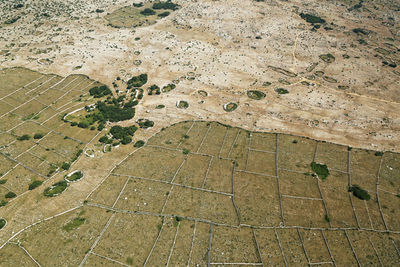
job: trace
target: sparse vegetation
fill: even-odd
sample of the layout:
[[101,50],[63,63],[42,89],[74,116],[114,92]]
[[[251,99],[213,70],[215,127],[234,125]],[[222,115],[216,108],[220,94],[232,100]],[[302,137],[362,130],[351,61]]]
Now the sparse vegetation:
[[65,225],[63,226],[63,230],[69,232],[78,228],[87,220],[84,218],[78,217],[76,218],[75,218],[71,221]]

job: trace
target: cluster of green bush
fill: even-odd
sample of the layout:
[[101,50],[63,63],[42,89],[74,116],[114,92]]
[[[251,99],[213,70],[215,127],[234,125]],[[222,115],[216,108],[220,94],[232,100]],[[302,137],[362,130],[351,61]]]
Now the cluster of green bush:
[[315,163],[317,162],[312,162],[311,165],[312,170],[318,175],[318,177],[324,180],[328,177],[330,173],[328,168],[327,165],[323,164]]
[[142,140],[137,140],[139,141],[135,142],[134,147],[139,148],[145,145],[145,142]]
[[349,187],[348,191],[353,193],[354,196],[362,200],[370,200],[371,197],[370,196],[368,192],[360,187],[359,185],[353,185]]
[[133,108],[128,108],[122,107],[122,108],[118,105],[107,105],[106,103],[98,101],[96,106],[99,112],[97,117],[99,121],[107,121],[115,122],[127,120],[133,118],[135,114],[135,109]]
[[141,14],[145,16],[149,16],[157,14],[156,13],[153,9],[149,8],[145,8],[144,10],[140,11],[140,15]]
[[305,20],[306,20],[306,22],[313,24],[318,23],[322,24],[326,22],[325,20],[317,16],[310,14],[300,13],[300,17]]
[[107,86],[103,85],[99,87],[94,87],[89,90],[90,95],[96,98],[99,98],[108,95],[112,95],[112,92]]
[[29,183],[28,190],[32,190],[36,188],[42,184],[44,182],[37,180],[33,181],[30,185]]
[[148,79],[148,78],[147,74],[140,74],[140,75],[132,77],[132,78],[128,80],[127,85],[128,83],[128,89],[132,88],[133,87],[140,87],[147,83]]
[[[124,127],[120,126],[116,125],[118,126],[113,126],[110,130],[110,132],[114,139],[119,140],[120,143],[126,145],[124,144],[128,144],[132,142],[132,137],[135,133],[138,128],[135,126]],[[113,139],[108,138],[107,136],[104,136],[99,139],[100,143],[111,144],[113,143]]]
[[154,126],[154,122],[147,119],[140,119],[138,122],[138,123],[140,127],[141,128],[142,128],[146,129]]
[[156,85],[154,85],[156,84],[152,85],[147,89],[148,93],[148,95],[154,95],[152,94],[159,95],[161,94],[161,92],[160,88]]
[[164,12],[163,12],[157,15],[158,17],[163,18],[168,16],[169,14],[170,16],[170,12],[166,11]]
[[4,24],[8,24],[6,25],[11,24],[12,24],[19,20],[21,17],[19,16],[12,18],[5,21]]
[[157,10],[158,9],[167,9],[175,11],[176,10],[180,7],[179,5],[174,3],[169,0],[165,2],[160,1],[153,4],[152,8]]
[[16,140],[20,141],[29,140],[30,138],[30,136],[26,134],[23,135],[16,138],[18,139]]

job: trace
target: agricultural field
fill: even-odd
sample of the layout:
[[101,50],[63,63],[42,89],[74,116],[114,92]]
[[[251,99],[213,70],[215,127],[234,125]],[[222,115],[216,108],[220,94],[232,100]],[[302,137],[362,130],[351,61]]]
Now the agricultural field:
[[0,2],[0,266],[336,266],[400,266],[400,4],[391,0],[366,1],[362,0],[228,0],[132,0],[9,0]]
[[82,75],[71,75],[66,78],[51,74],[46,75],[23,68],[3,69],[0,74],[0,100],[2,109],[0,116],[1,134],[0,155],[1,167],[0,174],[1,200],[4,204],[34,188],[34,183],[39,184],[49,179],[59,172],[65,172],[69,167],[80,155],[86,144],[97,135],[97,131],[70,126],[61,120],[63,114],[84,107],[90,100],[89,89],[100,84]]
[[[94,188],[79,206],[35,224],[10,239],[0,251],[3,267],[18,264],[36,263],[45,266],[53,265],[108,266],[159,266],[163,265],[180,266],[230,265],[281,266],[331,265],[338,266],[395,266],[400,264],[399,183],[398,185],[400,154],[363,150],[287,134],[254,132],[228,126],[215,122],[185,121],[164,129],[149,139],[144,146],[131,150]],[[368,197],[350,191],[356,184]]]

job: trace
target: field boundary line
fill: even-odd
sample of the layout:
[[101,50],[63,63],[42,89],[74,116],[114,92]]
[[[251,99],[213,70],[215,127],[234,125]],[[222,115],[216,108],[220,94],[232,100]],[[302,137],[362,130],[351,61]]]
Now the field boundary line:
[[101,238],[108,228],[112,221],[115,216],[115,213],[113,213],[110,217],[103,229],[98,236],[95,241],[90,248],[89,252],[87,252],[79,265],[79,267],[82,267],[83,265],[86,261],[89,255],[93,250],[96,246],[98,242],[99,242]]
[[254,228],[251,228],[254,242],[255,242],[256,247],[259,259],[262,266],[264,267],[264,265],[262,257],[259,246],[256,236],[255,231],[254,233]]
[[284,263],[285,267],[287,267],[287,263],[285,255],[280,241],[278,233],[276,229],[274,229],[276,239],[278,243],[279,248],[280,248],[281,253]]
[[179,221],[177,226],[176,229],[176,230],[172,246],[171,246],[167,262],[166,267],[170,266],[169,265],[170,260],[175,246],[177,237],[178,235],[178,233],[180,225],[180,221]]
[[103,255],[101,255],[92,251],[87,254],[92,254],[98,257],[105,259],[109,261],[114,262],[123,266],[131,267],[129,266],[131,265],[128,265],[113,259],[105,256]]
[[193,249],[194,245],[195,237],[196,233],[197,221],[195,221],[194,224],[194,229],[193,231],[191,245],[189,255],[187,263],[187,267],[191,266],[190,265],[192,254]]
[[336,267],[336,264],[333,256],[330,249],[328,242],[326,238],[323,230],[321,230],[321,234],[322,236],[327,249],[328,249],[329,254],[332,261],[332,264]]
[[359,267],[361,267],[361,265],[358,258],[353,246],[346,230],[344,230],[345,235],[352,251],[355,258]]
[[145,267],[149,259],[152,254],[153,251],[161,235],[164,225],[164,221],[162,221],[162,224],[157,236],[149,253],[146,258],[145,263],[144,261],[143,267]]

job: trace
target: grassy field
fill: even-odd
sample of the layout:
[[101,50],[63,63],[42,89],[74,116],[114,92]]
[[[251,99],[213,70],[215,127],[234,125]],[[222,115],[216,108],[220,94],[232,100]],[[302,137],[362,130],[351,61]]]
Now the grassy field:
[[[161,131],[122,161],[87,199],[83,206],[53,219],[38,224],[21,233],[0,250],[3,266],[28,263],[32,258],[42,265],[129,266],[197,266],[230,264],[236,266],[284,266],[329,265],[340,266],[394,266],[400,264],[399,186],[398,182],[400,154],[361,150],[290,135],[252,132],[215,123],[189,121],[176,124]],[[356,183],[370,195],[370,200],[361,200],[347,189]],[[312,161],[327,166],[330,174],[323,180],[311,168]]]

